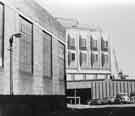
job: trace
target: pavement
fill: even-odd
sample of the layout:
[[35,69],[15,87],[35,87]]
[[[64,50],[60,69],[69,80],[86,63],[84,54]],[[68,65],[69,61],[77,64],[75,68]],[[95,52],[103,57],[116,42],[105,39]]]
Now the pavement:
[[131,107],[135,107],[135,104],[119,104],[105,105],[89,105],[75,104],[77,105],[71,104],[67,104],[67,107],[73,109],[85,109],[98,108],[116,108],[116,107],[120,108]]

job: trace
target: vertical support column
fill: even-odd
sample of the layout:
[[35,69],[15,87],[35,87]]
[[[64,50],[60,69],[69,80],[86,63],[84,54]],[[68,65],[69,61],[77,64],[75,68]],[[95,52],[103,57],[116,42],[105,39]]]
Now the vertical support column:
[[92,87],[93,99],[96,99],[95,90],[95,82],[93,80],[92,85]]
[[106,83],[107,82],[103,81],[103,89],[104,93],[103,97],[106,97]]
[[125,93],[127,93],[127,81],[125,81]]
[[75,105],[77,101],[76,98],[76,88],[74,91],[75,101]]
[[135,86],[134,85],[135,81],[132,81],[132,91],[130,92],[134,92],[135,90]]
[[99,81],[99,86],[100,98],[100,99],[104,98],[102,96],[102,81]]
[[121,92],[124,93],[123,88],[123,81],[121,81]]
[[116,96],[116,81],[114,81],[114,96]]

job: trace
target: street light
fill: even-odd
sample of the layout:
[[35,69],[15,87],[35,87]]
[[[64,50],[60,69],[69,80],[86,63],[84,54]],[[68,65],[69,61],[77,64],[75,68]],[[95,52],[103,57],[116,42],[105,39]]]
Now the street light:
[[13,64],[12,57],[13,53],[12,55],[13,49],[13,42],[14,38],[18,37],[19,39],[22,35],[22,33],[16,33],[12,35],[11,36],[9,40],[10,47],[9,52],[10,50],[10,95],[13,95]]

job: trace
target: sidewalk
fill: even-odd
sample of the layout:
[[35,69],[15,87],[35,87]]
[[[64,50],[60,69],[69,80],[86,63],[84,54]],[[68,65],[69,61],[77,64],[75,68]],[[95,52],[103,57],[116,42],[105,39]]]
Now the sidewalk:
[[106,105],[85,105],[77,104],[75,105],[71,104],[67,104],[67,107],[73,109],[84,109],[97,108],[102,108],[115,107],[135,107],[135,104],[120,104]]

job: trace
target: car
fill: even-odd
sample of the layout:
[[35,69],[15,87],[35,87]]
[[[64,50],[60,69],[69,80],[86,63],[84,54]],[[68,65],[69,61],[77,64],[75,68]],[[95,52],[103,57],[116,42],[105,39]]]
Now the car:
[[130,99],[131,103],[134,104],[135,102],[135,96],[131,96]]
[[102,100],[100,99],[93,99],[88,101],[88,105],[101,105],[102,104]]
[[133,103],[134,105],[135,101],[135,92],[131,92],[130,95],[130,99],[131,103]]
[[109,103],[109,101],[108,97],[104,97],[102,100],[102,104],[104,105]]
[[115,99],[115,103],[121,104],[126,103],[131,103],[130,99],[127,93],[120,93],[118,94],[117,94]]
[[102,104],[114,104],[115,100],[115,97],[105,97],[104,99],[103,97]]

